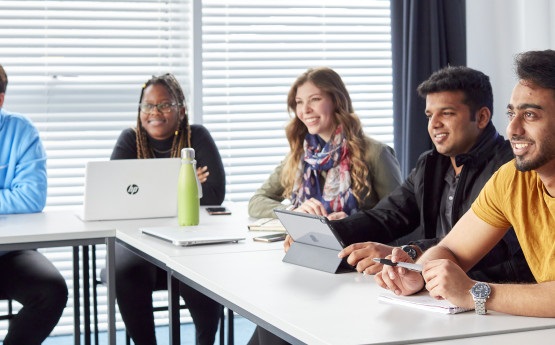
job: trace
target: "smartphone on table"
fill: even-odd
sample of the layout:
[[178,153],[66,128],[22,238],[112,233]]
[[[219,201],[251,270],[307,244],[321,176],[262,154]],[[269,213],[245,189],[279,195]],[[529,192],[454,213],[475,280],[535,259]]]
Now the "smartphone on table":
[[231,215],[231,211],[225,207],[207,207],[206,210],[210,215]]
[[253,239],[254,241],[263,242],[273,242],[285,240],[287,234],[285,233],[277,233],[273,234],[254,237]]

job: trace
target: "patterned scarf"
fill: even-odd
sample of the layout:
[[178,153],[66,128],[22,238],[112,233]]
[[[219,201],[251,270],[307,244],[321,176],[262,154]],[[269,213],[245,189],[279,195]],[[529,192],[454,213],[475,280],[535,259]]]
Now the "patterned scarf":
[[[299,172],[293,189],[292,198],[292,203],[295,207],[299,207],[303,202],[311,198],[315,198],[321,202],[329,213],[342,211],[349,215],[354,213],[358,210],[358,205],[351,188],[350,165],[350,158],[346,139],[343,134],[341,126],[338,126],[330,141],[325,144],[323,148],[316,135],[307,134],[305,138],[303,146],[305,151],[304,158],[299,165]],[[323,190],[320,185],[319,177],[322,171],[327,171]]]

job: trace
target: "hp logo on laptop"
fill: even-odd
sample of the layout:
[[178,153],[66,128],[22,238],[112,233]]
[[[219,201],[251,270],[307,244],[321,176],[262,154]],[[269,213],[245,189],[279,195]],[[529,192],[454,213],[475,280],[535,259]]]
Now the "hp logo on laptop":
[[139,190],[139,188],[136,184],[132,184],[127,187],[127,193],[131,195],[137,194]]

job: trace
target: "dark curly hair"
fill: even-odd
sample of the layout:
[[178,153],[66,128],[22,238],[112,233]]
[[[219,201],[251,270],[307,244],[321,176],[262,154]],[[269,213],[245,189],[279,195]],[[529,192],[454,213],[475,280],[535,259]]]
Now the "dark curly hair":
[[[186,111],[185,98],[182,88],[176,78],[172,74],[168,73],[160,76],[154,76],[142,86],[139,104],[142,103],[145,89],[151,85],[160,85],[164,86],[179,106],[179,111],[185,111],[185,115],[182,120],[180,120],[176,131],[174,137],[171,150],[171,157],[181,157],[181,149],[185,147],[191,147],[191,142],[190,140],[191,132]],[[137,158],[154,158],[155,156],[151,148],[148,144],[147,133],[141,124],[140,115],[140,108],[138,114],[136,131],[137,135]]]

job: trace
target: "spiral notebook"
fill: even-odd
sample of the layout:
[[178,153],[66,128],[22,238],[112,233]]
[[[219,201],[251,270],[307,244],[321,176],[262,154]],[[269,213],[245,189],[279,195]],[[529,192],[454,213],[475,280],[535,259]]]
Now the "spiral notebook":
[[472,308],[465,308],[459,307],[446,300],[437,300],[429,295],[428,291],[424,290],[416,294],[408,296],[402,296],[396,295],[392,292],[388,291],[379,295],[378,299],[383,302],[395,304],[429,311],[446,314],[455,314],[472,310]]

